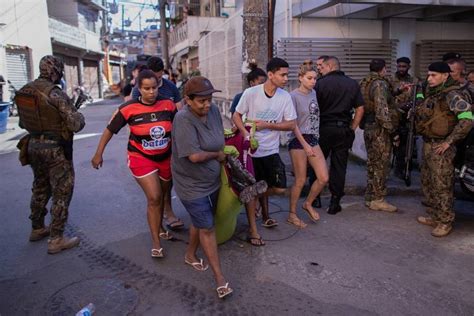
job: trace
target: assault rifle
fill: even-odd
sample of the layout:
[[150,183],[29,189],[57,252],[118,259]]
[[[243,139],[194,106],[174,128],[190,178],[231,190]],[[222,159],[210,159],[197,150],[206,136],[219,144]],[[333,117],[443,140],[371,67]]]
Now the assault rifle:
[[418,93],[418,88],[420,88],[419,84],[413,85],[413,91],[412,100],[409,105],[408,116],[409,128],[405,156],[405,161],[404,180],[407,187],[411,186],[411,176],[412,164],[413,164],[412,160],[413,152],[415,145],[415,114],[416,110],[417,102],[424,98],[422,93]]

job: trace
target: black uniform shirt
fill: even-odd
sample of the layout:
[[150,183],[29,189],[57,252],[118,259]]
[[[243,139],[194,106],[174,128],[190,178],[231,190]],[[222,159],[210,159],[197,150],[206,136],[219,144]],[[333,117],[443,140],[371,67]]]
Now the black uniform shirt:
[[320,118],[321,126],[328,122],[342,121],[348,124],[352,121],[352,112],[354,108],[364,105],[364,101],[360,89],[359,84],[353,79],[347,76],[341,71],[333,71],[318,79],[315,87],[320,109]]

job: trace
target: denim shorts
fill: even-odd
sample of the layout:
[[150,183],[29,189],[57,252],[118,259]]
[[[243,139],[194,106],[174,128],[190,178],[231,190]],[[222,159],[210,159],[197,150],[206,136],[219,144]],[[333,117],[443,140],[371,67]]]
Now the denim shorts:
[[[319,140],[315,135],[311,134],[302,134],[303,137],[306,142],[312,147],[316,146],[319,144]],[[298,149],[304,149],[302,145],[299,140],[295,137],[289,142],[288,146],[289,150]]]
[[192,200],[181,200],[182,203],[187,211],[190,215],[193,226],[199,229],[209,229],[213,228],[214,224],[214,217],[216,209],[219,189],[209,195],[199,198]]

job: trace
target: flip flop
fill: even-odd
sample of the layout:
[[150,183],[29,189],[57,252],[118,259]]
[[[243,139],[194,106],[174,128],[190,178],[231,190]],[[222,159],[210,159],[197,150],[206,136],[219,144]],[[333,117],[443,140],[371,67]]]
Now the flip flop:
[[263,222],[262,225],[263,227],[270,228],[277,226],[278,226],[278,222],[276,220],[269,218]]
[[161,249],[151,249],[151,257],[156,258],[162,258],[164,257],[163,252],[163,248],[159,248]]
[[302,221],[301,219],[295,220],[293,220],[287,219],[287,223],[295,226],[299,228],[299,229],[303,229],[303,228],[307,227],[307,224]]
[[[246,241],[252,245],[257,247],[264,246],[265,244],[265,243],[262,238],[263,237],[255,237],[247,236],[247,237]],[[256,241],[257,241],[257,243],[253,242]]]
[[302,209],[309,215],[310,219],[314,222],[318,222],[320,218],[319,219],[319,215],[318,217],[314,217],[312,213],[309,210],[302,206]]
[[206,271],[209,267],[208,265],[204,265],[203,260],[202,258],[197,258],[200,260],[196,262],[192,262],[185,258],[185,264],[187,264],[193,267],[195,270],[200,271]]
[[171,222],[168,222],[166,223],[166,227],[171,230],[173,230],[173,231],[182,229],[184,226],[184,224],[180,218],[175,218],[177,219]]
[[167,232],[163,232],[159,233],[159,237],[165,240],[172,240],[174,237],[168,232],[170,231],[165,231]]
[[217,293],[219,298],[221,299],[225,297],[233,292],[233,289],[229,287],[229,283],[227,282],[224,286],[220,286],[216,288]]

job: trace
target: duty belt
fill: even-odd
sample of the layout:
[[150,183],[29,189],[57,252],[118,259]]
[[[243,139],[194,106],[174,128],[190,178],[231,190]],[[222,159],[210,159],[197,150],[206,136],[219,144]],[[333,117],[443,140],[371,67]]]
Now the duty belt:
[[427,143],[437,143],[442,142],[446,139],[440,138],[433,138],[423,137],[423,141]]
[[339,128],[345,127],[349,127],[349,123],[344,121],[331,121],[327,122],[322,122],[320,123],[321,127],[341,127]]

